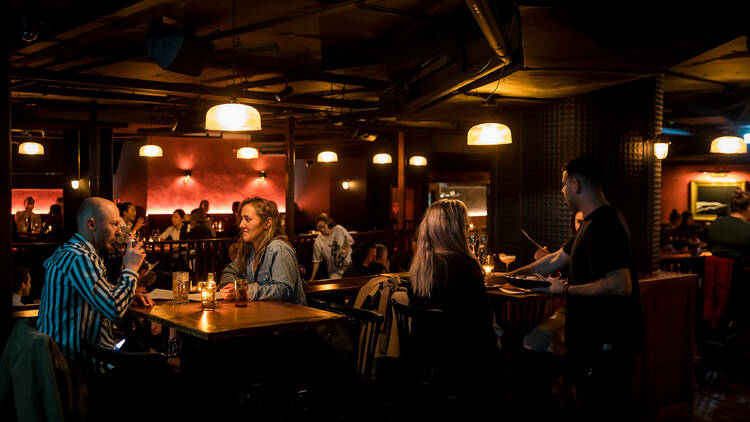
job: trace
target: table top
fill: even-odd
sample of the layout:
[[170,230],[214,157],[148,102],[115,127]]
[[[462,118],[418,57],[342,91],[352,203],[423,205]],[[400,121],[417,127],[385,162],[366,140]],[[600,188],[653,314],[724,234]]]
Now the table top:
[[184,333],[209,341],[225,338],[232,338],[289,329],[302,328],[339,320],[346,320],[347,316],[326,311],[285,302],[261,301],[251,301],[246,308],[236,308],[233,302],[220,301],[215,311],[202,311],[198,301],[180,305],[174,305],[169,302],[161,302],[151,308],[143,307],[132,307],[128,310],[129,314],[136,316],[174,328]]
[[660,255],[660,260],[670,260],[689,259],[693,259],[702,258],[713,255],[710,251],[705,251],[698,255],[694,255],[687,252],[673,253],[666,253],[662,252]]
[[311,281],[305,288],[306,294],[323,293],[352,293],[357,291],[375,277],[408,277],[409,272],[401,272],[399,273],[386,273],[374,275],[352,277],[348,277],[337,279],[324,279]]

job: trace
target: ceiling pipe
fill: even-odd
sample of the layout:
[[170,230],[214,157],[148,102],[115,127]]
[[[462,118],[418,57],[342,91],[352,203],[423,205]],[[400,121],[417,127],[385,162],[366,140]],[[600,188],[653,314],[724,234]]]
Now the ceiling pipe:
[[486,1],[487,0],[465,0],[468,6],[490,46],[498,56],[504,65],[511,64],[511,58],[503,36]]

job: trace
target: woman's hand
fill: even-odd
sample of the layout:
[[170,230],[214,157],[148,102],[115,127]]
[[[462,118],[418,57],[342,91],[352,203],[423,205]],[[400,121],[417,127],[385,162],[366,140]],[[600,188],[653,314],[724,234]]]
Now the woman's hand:
[[220,289],[220,293],[221,293],[224,300],[230,300],[234,298],[234,293],[235,289],[233,284],[229,283]]
[[135,233],[146,224],[143,218],[138,218],[138,219],[135,223],[131,231],[131,233]]

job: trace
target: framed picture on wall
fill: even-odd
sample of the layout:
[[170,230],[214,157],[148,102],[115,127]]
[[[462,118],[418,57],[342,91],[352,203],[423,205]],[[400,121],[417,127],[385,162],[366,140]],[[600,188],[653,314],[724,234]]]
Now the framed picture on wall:
[[699,181],[695,180],[690,182],[690,209],[693,214],[694,221],[712,221],[719,216],[728,215],[730,209],[731,199],[734,193],[737,188],[744,190],[746,189],[746,181]]

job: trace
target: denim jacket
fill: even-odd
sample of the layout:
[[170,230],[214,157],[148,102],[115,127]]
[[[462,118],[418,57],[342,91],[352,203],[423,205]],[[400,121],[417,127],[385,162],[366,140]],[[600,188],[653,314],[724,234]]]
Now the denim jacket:
[[238,259],[229,264],[224,270],[221,276],[220,287],[232,283],[235,279],[242,278],[249,280],[248,293],[248,300],[255,300],[286,301],[306,306],[306,299],[302,279],[300,275],[295,252],[289,244],[282,240],[277,239],[271,241],[267,246],[265,254],[260,263],[257,278],[253,271],[254,249],[251,250],[246,260],[245,268],[241,269]]

